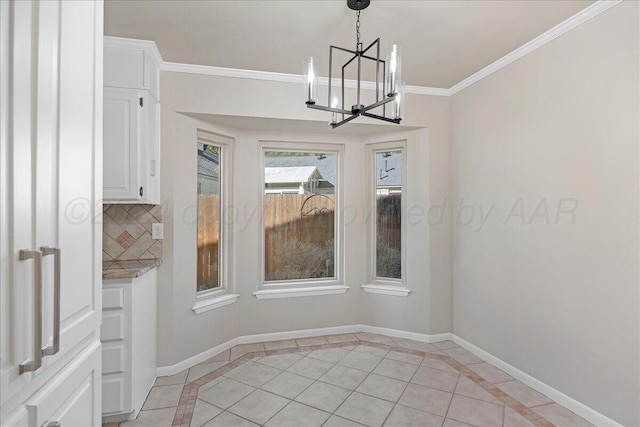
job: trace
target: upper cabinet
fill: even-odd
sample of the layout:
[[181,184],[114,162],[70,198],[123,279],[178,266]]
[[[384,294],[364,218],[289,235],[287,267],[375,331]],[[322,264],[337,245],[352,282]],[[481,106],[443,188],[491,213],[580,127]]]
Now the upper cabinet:
[[160,204],[160,143],[159,56],[155,54],[151,43],[109,38],[105,38],[104,55],[104,151],[103,194],[105,203],[137,203]]
[[147,89],[155,99],[159,101],[159,68],[160,64],[157,57],[154,55],[150,45],[142,44],[138,47],[131,44],[132,43],[116,41],[120,39],[105,38],[104,55],[104,87],[111,87],[137,89]]

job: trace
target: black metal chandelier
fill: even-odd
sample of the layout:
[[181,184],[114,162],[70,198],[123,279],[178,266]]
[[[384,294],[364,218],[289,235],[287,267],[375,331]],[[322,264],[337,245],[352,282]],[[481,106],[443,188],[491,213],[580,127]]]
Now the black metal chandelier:
[[[369,117],[398,124],[402,119],[404,96],[401,75],[402,64],[401,47],[397,45],[391,45],[385,60],[380,60],[380,37],[364,49],[360,40],[360,12],[369,6],[371,0],[346,0],[349,8],[356,11],[357,18],[356,25],[356,49],[352,50],[330,45],[329,58],[328,93],[328,106],[316,105],[318,78],[313,57],[307,57],[304,66],[304,73],[306,104],[308,108],[332,112],[332,119],[330,124],[334,129],[360,116]],[[361,103],[361,75],[363,59],[375,62],[375,102],[366,106]],[[356,103],[352,105],[350,110],[345,109],[345,68],[356,60],[357,70]],[[341,93],[335,93],[332,83],[333,49],[345,52],[352,55],[342,66],[341,81]],[[375,114],[370,111],[381,106],[382,114]],[[375,47],[375,57],[369,51]],[[390,103],[390,108],[386,107]]]

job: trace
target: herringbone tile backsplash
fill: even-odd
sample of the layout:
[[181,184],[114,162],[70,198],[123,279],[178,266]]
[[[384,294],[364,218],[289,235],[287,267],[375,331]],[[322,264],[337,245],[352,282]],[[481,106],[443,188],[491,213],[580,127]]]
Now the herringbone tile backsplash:
[[152,240],[152,223],[162,223],[162,205],[156,205],[136,204],[128,205],[104,204],[103,209],[103,261],[113,261],[147,259],[162,259],[162,240]]

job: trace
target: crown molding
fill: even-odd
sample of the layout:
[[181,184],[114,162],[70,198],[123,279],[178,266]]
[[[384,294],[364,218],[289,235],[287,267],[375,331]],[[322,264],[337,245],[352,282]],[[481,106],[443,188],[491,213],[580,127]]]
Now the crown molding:
[[280,73],[220,67],[170,62],[164,62],[161,67],[161,71],[177,72],[215,76],[260,80],[273,81],[291,83],[301,83],[302,75]]
[[149,52],[153,60],[161,67],[164,63],[164,62],[155,42],[150,40],[144,40],[110,36],[104,36],[104,46],[120,48],[139,49]]
[[510,64],[553,40],[603,12],[622,1],[623,0],[599,0],[556,26],[518,48],[462,81],[453,86],[449,90],[449,95],[453,95]]
[[[623,0],[598,0],[591,5],[532,40],[448,89],[419,86],[405,86],[405,93],[435,96],[450,96],[455,94],[510,64],[533,51],[621,2]],[[291,83],[301,83],[303,75],[260,71],[168,62],[163,61],[155,42],[151,41],[109,36],[104,36],[105,46],[143,49],[148,51],[160,66],[161,71],[185,73],[235,78]],[[376,90],[375,82],[363,81],[360,87],[366,90]],[[345,80],[345,88],[356,88],[358,82],[354,80]],[[328,79],[320,76],[318,84],[324,86],[328,86]]]
[[[260,71],[209,66],[188,64],[169,62],[162,62],[161,71],[177,72],[224,77],[238,78],[269,81],[291,83],[303,83],[303,75]],[[405,93],[439,96],[449,96],[449,89],[415,86],[411,86],[407,85],[405,88]],[[365,90],[375,90],[376,86],[375,82],[367,81],[361,81],[361,88]],[[345,87],[350,88],[357,88],[357,80],[345,80]],[[324,77],[319,77],[318,84],[322,86],[328,86],[328,78]]]

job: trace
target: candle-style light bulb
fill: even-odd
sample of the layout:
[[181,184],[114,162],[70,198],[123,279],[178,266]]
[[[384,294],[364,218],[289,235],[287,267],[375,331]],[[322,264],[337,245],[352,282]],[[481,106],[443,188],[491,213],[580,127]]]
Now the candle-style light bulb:
[[304,77],[304,84],[306,103],[309,104],[315,104],[317,100],[317,87],[318,81],[317,74],[313,57],[308,57],[305,61],[303,69]]
[[392,103],[392,109],[393,107],[392,113],[394,119],[401,119],[404,112],[405,94],[405,86],[404,82],[399,85],[397,94],[395,99]]
[[389,49],[387,56],[387,67],[388,65],[387,80],[388,96],[397,93],[402,80],[402,49],[400,45],[394,44]]
[[[337,96],[333,96],[332,99],[331,104],[331,108],[337,108],[338,106],[338,100]],[[338,113],[336,112],[332,112],[332,117],[331,124],[334,124],[338,122]]]

